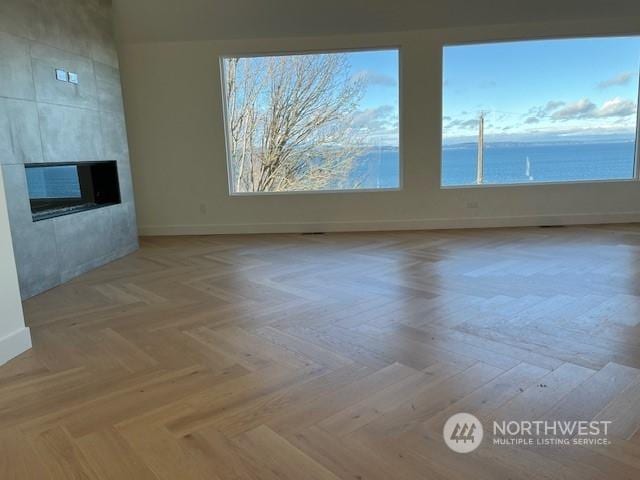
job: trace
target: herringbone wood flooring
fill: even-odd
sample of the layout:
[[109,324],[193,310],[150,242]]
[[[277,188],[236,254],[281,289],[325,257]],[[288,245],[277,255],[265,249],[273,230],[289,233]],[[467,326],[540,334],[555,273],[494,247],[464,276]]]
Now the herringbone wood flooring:
[[[223,236],[143,239],[140,251],[24,303],[26,316],[33,335],[34,349],[0,368],[0,479],[292,479],[556,479],[640,479],[640,226],[619,226],[311,235]],[[467,456],[449,451],[440,432],[447,417],[463,410],[483,419],[610,419],[612,446],[551,448],[496,447],[487,442]]]

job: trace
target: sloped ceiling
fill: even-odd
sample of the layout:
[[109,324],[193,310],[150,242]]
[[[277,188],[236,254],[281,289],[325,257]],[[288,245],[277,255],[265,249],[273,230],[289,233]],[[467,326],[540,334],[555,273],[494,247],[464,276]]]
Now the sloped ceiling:
[[273,37],[410,30],[415,29],[523,22],[633,16],[640,16],[640,0],[378,0],[114,0],[117,31],[121,42],[140,42]]

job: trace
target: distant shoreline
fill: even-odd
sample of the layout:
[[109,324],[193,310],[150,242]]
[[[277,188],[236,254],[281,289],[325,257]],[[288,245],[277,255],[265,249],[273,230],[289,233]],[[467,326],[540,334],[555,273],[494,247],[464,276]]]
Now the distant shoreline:
[[[590,138],[588,139],[572,139],[550,140],[513,141],[485,141],[485,147],[490,148],[511,148],[521,146],[543,146],[566,145],[593,145],[612,144],[635,143],[635,138],[610,138],[594,139]],[[444,143],[442,148],[475,148],[478,142],[472,141],[451,143]]]
[[[546,140],[516,141],[489,141],[485,142],[485,148],[511,148],[525,146],[553,146],[582,145],[624,144],[636,142],[635,138],[610,138],[590,139],[578,139]],[[445,149],[476,148],[478,142],[472,141],[455,143],[444,143],[441,147]],[[372,145],[365,148],[370,151],[380,150],[393,151],[399,150],[400,146],[390,145]]]

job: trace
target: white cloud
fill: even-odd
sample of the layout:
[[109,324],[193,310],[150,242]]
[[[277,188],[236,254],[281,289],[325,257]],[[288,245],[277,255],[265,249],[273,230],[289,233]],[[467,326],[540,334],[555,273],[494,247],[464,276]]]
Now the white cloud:
[[551,119],[563,121],[577,119],[598,118],[625,117],[636,113],[636,104],[631,100],[616,97],[606,101],[599,107],[586,98],[567,104],[562,108],[552,113]]
[[631,115],[636,112],[636,106],[633,101],[620,98],[621,97],[616,97],[607,101],[606,101],[596,113],[596,117],[623,117]]
[[391,105],[383,105],[378,107],[357,111],[354,116],[353,121],[353,125],[358,128],[376,129],[389,123],[394,120],[394,115],[395,108]]
[[370,142],[382,142],[396,145],[399,132],[399,122],[395,107],[391,105],[383,105],[378,107],[362,110],[355,112],[352,121],[352,126],[365,134]]
[[458,119],[452,121],[445,126],[446,129],[455,129],[455,128],[463,130],[477,129],[479,124],[479,119],[470,119],[466,120]]
[[392,87],[397,85],[397,82],[395,78],[391,76],[378,73],[367,70],[361,70],[353,75],[353,79],[359,81],[363,81],[369,85],[374,85],[387,86]]
[[545,105],[541,106],[537,106],[530,108],[524,116],[528,118],[525,121],[525,123],[535,123],[531,118],[536,118],[541,119],[548,116],[551,113],[566,104],[566,102],[558,100],[549,100]]
[[579,118],[583,118],[592,115],[597,108],[595,104],[586,98],[567,104],[558,110],[554,111],[550,117],[554,120],[565,120]]
[[545,106],[542,110],[543,113],[547,114],[565,105],[567,103],[563,101],[559,101],[549,100]]
[[632,77],[632,72],[624,72],[606,80],[602,81],[598,83],[598,88],[605,89],[613,86],[617,86],[624,85],[628,84]]

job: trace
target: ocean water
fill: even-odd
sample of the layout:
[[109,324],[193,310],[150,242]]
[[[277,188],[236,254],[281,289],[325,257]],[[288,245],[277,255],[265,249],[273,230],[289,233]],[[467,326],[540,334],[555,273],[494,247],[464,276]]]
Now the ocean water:
[[363,189],[384,188],[398,188],[400,176],[399,155],[399,151],[397,147],[379,147],[372,150],[357,160],[357,165],[351,173],[351,177],[358,187]]
[[[596,143],[491,143],[485,145],[484,164],[484,184],[503,184],[574,181],[633,178],[634,172],[635,142],[631,141]],[[359,160],[359,164],[352,173],[353,178],[364,179],[360,184],[360,188],[382,188],[397,187],[399,183],[399,160],[398,149],[393,147],[382,147],[371,151]],[[444,147],[442,153],[442,186],[469,185],[476,183],[477,144],[459,144]]]
[[[484,160],[484,184],[495,184],[575,181],[613,179],[628,179],[634,176],[635,141],[626,142],[592,143],[549,143],[545,144],[533,143],[498,143],[485,145]],[[442,185],[467,185],[476,183],[477,145],[473,144],[443,147]]]

